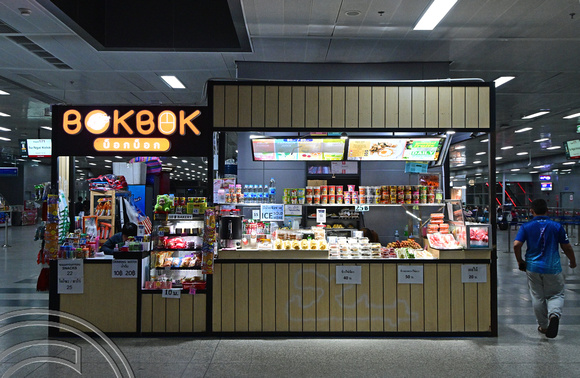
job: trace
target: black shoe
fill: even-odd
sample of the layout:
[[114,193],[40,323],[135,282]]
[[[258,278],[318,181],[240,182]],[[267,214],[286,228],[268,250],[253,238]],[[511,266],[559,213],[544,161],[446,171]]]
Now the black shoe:
[[550,338],[554,338],[556,337],[558,333],[559,323],[559,317],[554,315],[550,317],[549,322],[548,328],[546,333],[546,337]]

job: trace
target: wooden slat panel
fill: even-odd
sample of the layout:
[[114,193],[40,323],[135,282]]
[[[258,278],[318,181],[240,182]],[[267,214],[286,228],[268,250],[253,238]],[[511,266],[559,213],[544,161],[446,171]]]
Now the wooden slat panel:
[[319,119],[318,120],[319,112],[319,92],[318,87],[309,86],[306,87],[305,104],[305,121],[306,127],[317,127]]
[[234,296],[235,310],[235,332],[248,332],[248,298],[249,294],[248,283],[248,264],[243,264],[239,263],[235,265],[235,280],[234,278],[235,286]]
[[303,128],[305,125],[305,87],[301,86],[292,87],[292,127]]
[[367,86],[360,86],[359,89],[358,127],[370,127],[372,123],[371,121],[372,117],[372,91],[371,87]]
[[166,299],[162,298],[161,294],[153,294],[152,309],[152,332],[166,332],[166,324],[165,320],[166,312]]
[[220,85],[213,86],[213,111],[214,127],[223,127],[225,121],[224,117],[225,117],[224,111],[225,105],[225,90],[224,86]]
[[399,127],[399,92],[398,87],[386,87],[386,127],[397,128]]
[[451,87],[439,87],[439,124],[438,122],[439,127],[443,128],[447,127],[451,127],[452,122],[451,119],[452,112],[451,97]]
[[276,285],[275,275],[276,271],[275,264],[263,264],[262,271],[263,282],[262,283],[262,309],[263,331],[276,331],[276,298],[275,283]]
[[252,128],[260,128],[265,126],[265,86],[252,86]]
[[302,289],[303,285],[302,276],[302,264],[289,264],[289,295],[290,331],[302,331]]
[[248,276],[249,284],[248,288],[249,296],[248,302],[249,318],[249,330],[250,332],[262,330],[262,264],[249,264],[249,272]]
[[180,308],[180,299],[168,299],[166,302],[166,323],[165,328],[166,332],[179,332],[180,314],[179,310]]
[[330,330],[330,324],[329,320],[330,314],[329,307],[330,303],[329,290],[329,263],[324,263],[322,264],[316,264],[316,328],[317,332],[326,332]]
[[346,106],[345,110],[346,116],[346,127],[358,127],[358,105],[359,101],[358,96],[359,92],[358,91],[358,87],[346,87]]
[[318,123],[318,127],[323,128],[328,128],[332,127],[332,92],[331,87],[319,87],[319,96],[318,100],[319,110]]
[[193,299],[194,295],[187,295],[183,294],[179,301],[179,332],[183,333],[187,332],[188,333],[193,331],[193,320],[194,316],[193,311]]
[[384,292],[383,287],[383,264],[370,264],[369,279],[369,287],[370,293],[369,297],[370,313],[370,331],[377,332],[383,331],[383,324],[384,320],[383,315],[383,302],[384,304],[383,295]]
[[490,283],[491,277],[490,270],[490,266],[488,263],[487,268],[487,282],[483,283],[478,283],[478,331],[486,332],[491,330],[491,288]]
[[329,307],[330,317],[330,331],[339,332],[343,330],[343,306],[342,285],[336,284],[336,268],[339,264],[334,263],[329,265],[330,270],[329,273],[329,289],[330,303]]
[[384,303],[384,331],[397,331],[398,327],[398,320],[397,322],[398,315],[397,292],[397,268],[395,264],[385,264],[383,267],[383,281]]
[[315,264],[303,264],[303,295],[302,293],[303,301],[303,331],[307,332],[316,330],[316,268]]
[[487,129],[491,127],[490,118],[490,87],[479,87],[479,118],[478,123],[480,128],[484,128]]
[[461,264],[452,264],[451,267],[450,281],[451,289],[451,319],[452,323],[451,325],[452,331],[464,331],[465,329],[464,297],[463,283],[461,281]]
[[435,128],[439,126],[439,87],[427,87],[425,94],[425,124],[426,128]]
[[478,302],[477,287],[478,283],[464,283],[464,300],[465,316],[464,314],[465,322],[465,331],[473,332],[478,330],[478,311],[477,306]]
[[288,276],[289,269],[288,264],[276,264],[276,331],[285,332],[289,331],[289,274]]
[[356,285],[357,291],[357,331],[362,332],[370,332],[370,310],[369,305],[370,289],[369,285],[370,279],[369,275],[370,275],[369,271],[370,269],[369,264],[360,264],[361,268],[361,284]]
[[345,127],[345,95],[346,91],[345,87],[332,87],[332,127],[334,128]]
[[463,128],[466,126],[465,123],[465,87],[452,87],[452,127],[457,128]]
[[411,284],[410,287],[411,296],[410,300],[411,306],[411,331],[416,332],[424,332],[424,284]]
[[427,332],[434,332],[438,330],[437,297],[437,266],[433,264],[424,264],[424,298],[425,330]]
[[222,268],[223,264],[214,264],[214,272],[212,282],[213,287],[212,294],[212,330],[216,332],[221,332],[222,308],[221,304],[222,290],[221,277],[222,279]]
[[408,128],[412,126],[412,87],[399,87],[399,128]]
[[142,306],[141,318],[141,332],[147,333],[148,332],[152,332],[152,299],[153,295],[145,294],[141,294],[142,299],[141,308]]
[[239,89],[238,114],[239,123],[239,127],[248,128],[252,126],[252,86],[240,86]]
[[[356,303],[356,285],[350,284],[343,284],[343,330],[346,332],[355,332],[357,324],[356,319],[356,312],[357,308]],[[346,265],[353,265],[351,264],[343,264]]]
[[425,87],[412,87],[412,127],[417,128],[425,128],[425,100],[426,96],[425,91]]
[[235,264],[222,264],[222,301],[221,305],[222,309],[222,332],[231,332],[235,331],[235,276],[234,278],[235,270]]
[[[397,301],[398,307],[397,311],[398,317],[398,331],[403,332],[411,330],[411,284],[397,284]],[[407,266],[410,264],[399,264],[396,266],[403,265]],[[397,270],[398,273],[398,267]]]
[[227,85],[225,88],[225,115],[224,119],[226,127],[238,127],[238,87],[233,85]]
[[372,127],[383,128],[385,127],[385,116],[386,110],[385,91],[385,87],[372,87],[372,118],[371,125]]
[[451,276],[449,264],[437,264],[437,302],[438,300],[437,309],[438,332],[446,332],[451,331],[451,287],[450,278]]
[[281,86],[279,89],[279,111],[278,109],[279,117],[279,127],[292,127],[292,86]]
[[479,87],[467,87],[465,90],[465,111],[466,127],[470,128],[474,128],[479,127]]
[[278,112],[279,106],[278,99],[278,86],[266,86],[265,99],[266,103],[265,110],[265,127],[278,127]]
[[194,298],[193,302],[194,324],[194,332],[206,332],[206,325],[207,321],[206,317],[207,311],[206,307],[207,307],[207,294],[198,294],[193,296]]

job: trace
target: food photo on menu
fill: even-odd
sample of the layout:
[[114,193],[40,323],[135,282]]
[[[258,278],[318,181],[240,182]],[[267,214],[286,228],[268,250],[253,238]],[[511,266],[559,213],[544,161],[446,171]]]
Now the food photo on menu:
[[363,139],[351,138],[349,142],[348,156],[348,160],[384,160],[395,161],[399,160],[420,161],[435,161],[439,158],[439,154],[442,146],[441,138],[402,139]]

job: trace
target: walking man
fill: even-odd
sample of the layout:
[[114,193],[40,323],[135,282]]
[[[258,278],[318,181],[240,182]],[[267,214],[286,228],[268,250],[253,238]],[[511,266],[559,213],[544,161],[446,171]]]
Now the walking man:
[[[549,219],[546,215],[548,209],[546,201],[542,199],[535,199],[531,205],[531,212],[534,217],[531,221],[523,224],[520,228],[514,241],[514,253],[520,270],[527,272],[528,284],[535,314],[538,324],[538,331],[544,334],[549,338],[557,337],[560,318],[564,301],[564,283],[558,246],[558,243],[569,260],[570,269],[576,267],[575,254],[562,225]],[[527,242],[527,249],[525,255],[525,262],[522,256],[522,245]]]

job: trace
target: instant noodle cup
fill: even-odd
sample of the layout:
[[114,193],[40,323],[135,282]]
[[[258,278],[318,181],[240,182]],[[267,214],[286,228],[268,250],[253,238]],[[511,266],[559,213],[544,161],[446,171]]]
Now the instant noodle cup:
[[352,197],[352,192],[345,192],[344,195],[344,196],[345,201],[348,197],[349,201]]
[[305,196],[306,204],[312,204],[313,202],[313,196],[312,194],[308,194]]
[[298,195],[298,189],[296,188],[291,188],[291,196],[293,197]]
[[346,197],[345,195],[344,200],[344,204],[351,204],[351,199],[350,197]]
[[305,196],[298,196],[298,204],[304,204],[305,202]]
[[367,187],[365,186],[359,186],[359,194],[362,195],[366,195],[367,189]]
[[313,198],[314,204],[320,204],[321,198],[319,197],[321,197],[318,193],[318,195],[315,194]]
[[335,204],[336,199],[336,195],[332,194],[329,194],[328,197],[328,204]]
[[342,204],[344,200],[344,195],[340,194],[342,195],[336,195],[336,204]]
[[307,186],[306,189],[306,193],[304,194],[308,195],[312,195],[314,194],[313,191],[313,187],[311,186]]
[[431,204],[435,203],[435,194],[433,193],[428,193],[427,196],[427,203]]
[[328,202],[328,195],[322,194],[320,197],[320,203],[323,204],[327,204]]
[[297,191],[297,195],[300,196],[305,196],[305,188],[298,188]]
[[361,195],[360,194],[359,199],[360,204],[366,204],[366,195]]
[[320,194],[323,195],[328,195],[328,186],[321,186],[320,189]]
[[292,196],[291,199],[291,204],[297,204],[298,202],[298,197],[296,196]]
[[375,186],[373,187],[374,193],[374,195],[377,196],[381,196],[382,194],[382,190],[380,186]]
[[328,186],[328,195],[335,195],[336,193],[336,186]]
[[382,202],[382,200],[380,196],[375,196],[374,199],[374,203],[377,204],[381,204]]
[[339,185],[335,186],[336,195],[343,195],[343,187],[342,185]]
[[347,185],[348,190],[349,192],[353,192],[355,191],[355,187],[357,186],[353,185]]
[[314,195],[319,195],[321,194],[321,190],[319,186],[317,186],[313,188],[313,191]]

